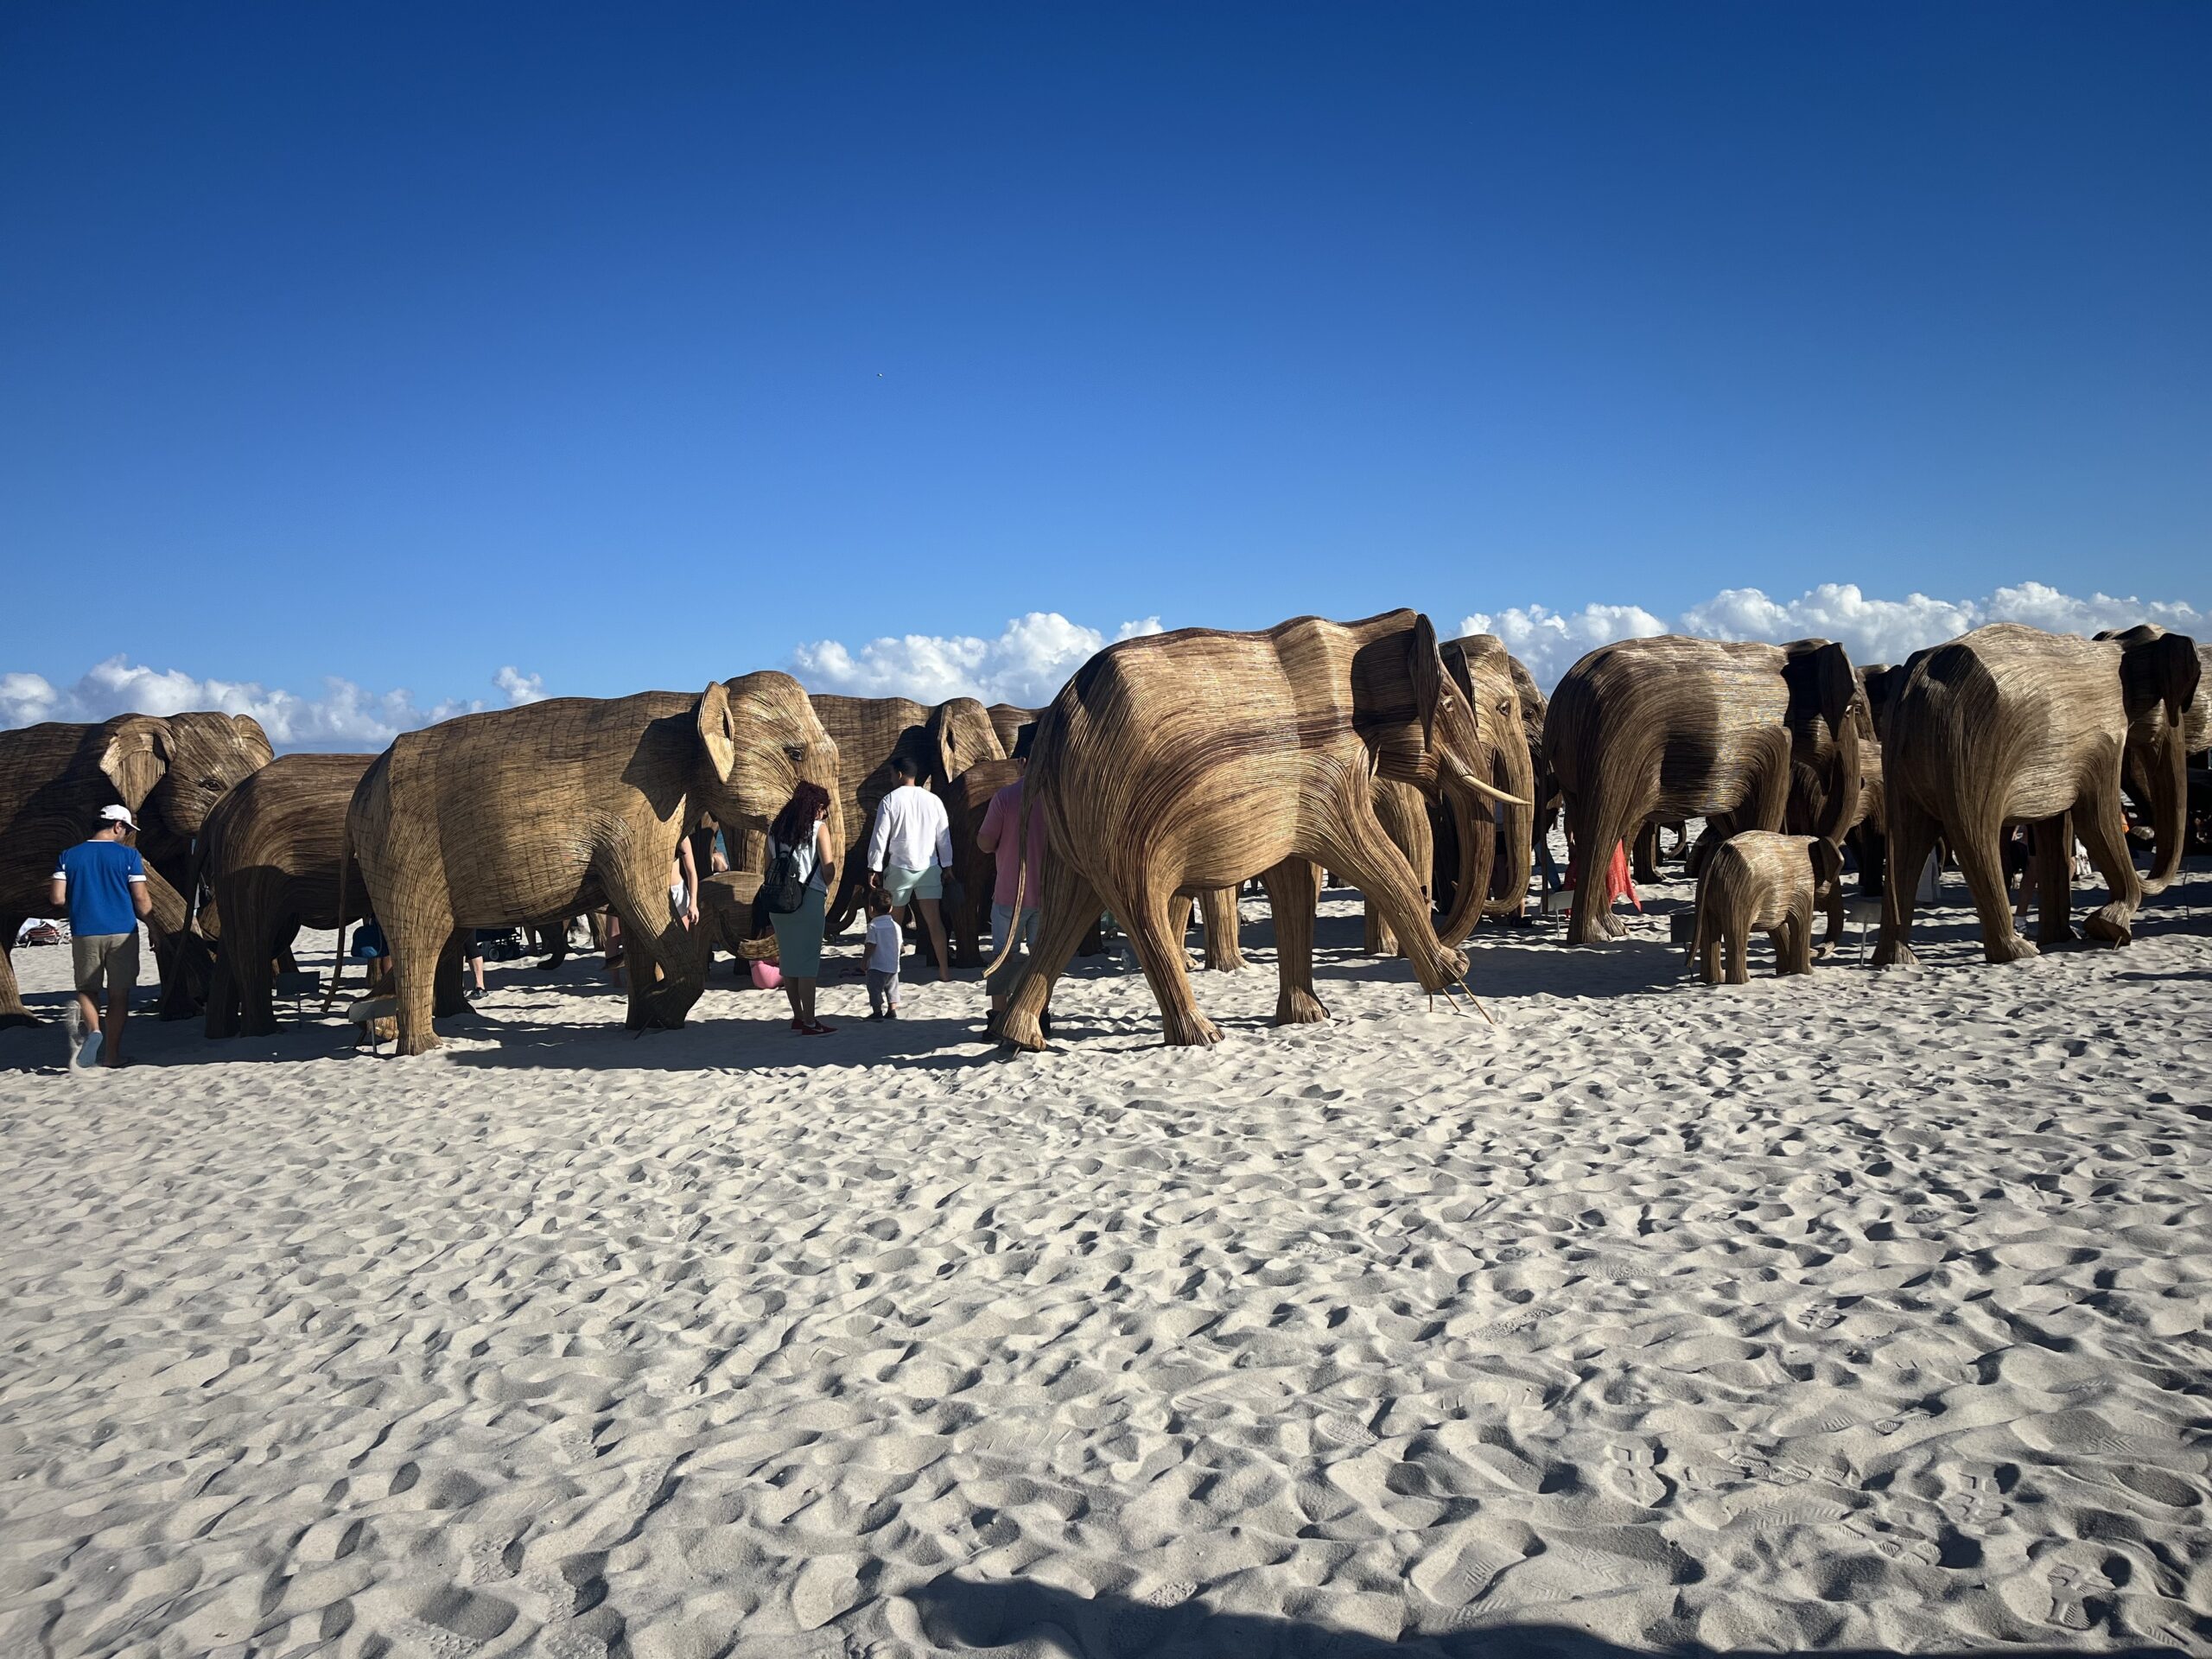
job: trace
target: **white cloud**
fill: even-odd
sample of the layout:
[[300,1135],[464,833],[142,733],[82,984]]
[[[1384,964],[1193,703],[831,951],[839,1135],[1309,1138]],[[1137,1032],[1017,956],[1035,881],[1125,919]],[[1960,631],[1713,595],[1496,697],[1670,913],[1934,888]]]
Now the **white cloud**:
[[[254,683],[196,678],[181,671],[148,669],[118,655],[96,665],[72,685],[60,688],[35,672],[0,673],[0,728],[50,721],[95,721],[130,711],[160,715],[197,709],[251,715],[263,725],[277,750],[378,750],[400,732],[487,707],[484,701],[446,700],[423,707],[405,689],[375,694],[340,677],[325,678],[323,696],[312,698]],[[540,676],[523,674],[504,666],[493,681],[511,705],[536,700],[543,695]]]
[[2069,595],[2042,583],[2029,582],[1977,599],[1941,600],[1915,592],[1901,601],[1868,598],[1855,583],[1822,583],[1792,601],[1775,600],[1757,588],[1726,589],[1667,622],[1637,607],[1593,604],[1564,615],[1537,607],[1466,617],[1461,632],[1497,633],[1548,691],[1580,655],[1614,639],[1671,632],[1707,638],[1780,641],[1821,636],[1842,642],[1856,665],[1902,662],[1912,653],[1992,621],[2018,621],[2056,632],[2089,633],[2151,620],[2202,639],[2212,639],[2212,616],[2188,604],[2095,594],[2086,599]]
[[[960,696],[1034,707],[1046,703],[1080,665],[1108,642],[1105,634],[1054,613],[1033,612],[1007,623],[998,637],[907,635],[869,640],[856,653],[833,639],[803,644],[792,653],[792,673],[811,690],[866,696],[902,696],[931,705]],[[1160,632],[1161,622],[1154,616],[1123,623],[1114,636],[1117,639]]]
[[1589,604],[1573,613],[1553,612],[1540,605],[1510,608],[1497,613],[1472,613],[1462,620],[1459,634],[1490,633],[1498,638],[1547,690],[1580,658],[1598,646],[1623,639],[1661,634],[1669,631],[1667,624],[1651,613],[1632,605]]

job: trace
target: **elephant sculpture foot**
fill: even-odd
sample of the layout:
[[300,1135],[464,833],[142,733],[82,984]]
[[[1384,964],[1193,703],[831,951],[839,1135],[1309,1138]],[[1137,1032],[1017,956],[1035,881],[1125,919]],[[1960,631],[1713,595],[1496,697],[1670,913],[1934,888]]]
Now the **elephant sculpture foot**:
[[1330,1017],[1325,1008],[1313,995],[1300,988],[1284,990],[1280,996],[1274,1023],[1282,1026],[1326,1022]]
[[2082,931],[2085,937],[2118,946],[2125,946],[2132,942],[2131,918],[2113,906],[2107,906],[2094,912],[2084,920]]
[[1872,960],[1872,965],[1877,969],[1892,967],[1914,967],[1918,965],[1917,955],[1901,939],[1884,938],[1877,944]]
[[2039,956],[2040,952],[2035,944],[2017,935],[2004,940],[1986,939],[1984,944],[1985,961],[1991,963],[2004,963],[2024,960]]
[[999,1027],[997,1034],[1002,1047],[1035,1052],[1044,1052],[1049,1048],[1036,1016],[1010,1007]]
[[1165,1020],[1166,1046],[1206,1046],[1217,1044],[1223,1040],[1224,1034],[1219,1027],[1202,1014],[1193,1011],[1187,1012],[1170,1011]]

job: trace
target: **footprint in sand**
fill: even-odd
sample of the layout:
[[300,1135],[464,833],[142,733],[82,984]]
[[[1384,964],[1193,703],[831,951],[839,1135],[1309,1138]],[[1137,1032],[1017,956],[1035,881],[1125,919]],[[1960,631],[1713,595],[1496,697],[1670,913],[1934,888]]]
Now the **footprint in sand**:
[[1942,1552],[1933,1541],[1902,1528],[1858,1518],[1843,1522],[1841,1530],[1892,1561],[1929,1567],[1941,1566]]
[[1607,1449],[1604,1475],[1606,1484],[1619,1496],[1643,1508],[1656,1508],[1665,1503],[1669,1495],[1669,1484],[1655,1471],[1656,1457],[1649,1446],[1636,1444],[1620,1444]]
[[1350,1449],[1362,1449],[1377,1445],[1377,1438],[1363,1425],[1352,1419],[1339,1415],[1328,1415],[1319,1420],[1315,1427],[1321,1438],[1340,1447]]
[[1198,1586],[1192,1580],[1178,1580],[1165,1582],[1145,1592],[1142,1599],[1150,1606],[1161,1609],[1170,1609],[1179,1606],[1192,1599],[1198,1592]]
[[581,1630],[562,1629],[541,1632],[537,1644],[550,1659],[608,1659],[609,1649],[603,1641]]
[[2093,1624],[2088,1604],[2089,1599],[2112,1590],[2111,1580],[2097,1568],[2063,1564],[2050,1569],[2046,1576],[2050,1600],[2049,1622],[2069,1630],[2086,1631]]
[[510,1545],[505,1541],[487,1538],[473,1542],[467,1552],[467,1579],[471,1585],[483,1585],[512,1579],[515,1570],[508,1558]]
[[477,1641],[445,1628],[414,1619],[404,1619],[396,1622],[391,1631],[405,1652],[427,1656],[427,1659],[465,1659],[480,1645]]

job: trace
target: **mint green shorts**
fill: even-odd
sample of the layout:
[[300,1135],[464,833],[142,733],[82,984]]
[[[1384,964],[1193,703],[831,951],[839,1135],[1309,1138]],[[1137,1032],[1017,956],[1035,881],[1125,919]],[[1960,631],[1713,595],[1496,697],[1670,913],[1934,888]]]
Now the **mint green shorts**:
[[881,872],[881,886],[895,908],[904,906],[911,899],[941,899],[943,893],[942,878],[938,866],[933,863],[921,870],[909,870],[891,867]]

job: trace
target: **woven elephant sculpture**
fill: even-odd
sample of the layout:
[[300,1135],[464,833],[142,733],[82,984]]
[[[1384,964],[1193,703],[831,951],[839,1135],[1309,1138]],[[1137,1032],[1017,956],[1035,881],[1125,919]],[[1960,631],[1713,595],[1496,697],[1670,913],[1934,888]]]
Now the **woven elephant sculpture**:
[[1310,987],[1319,860],[1346,877],[1380,906],[1425,988],[1437,992],[1465,972],[1465,957],[1438,938],[1417,877],[1376,817],[1370,780],[1378,773],[1452,798],[1463,813],[1485,812],[1501,792],[1478,772],[1484,752],[1475,710],[1442,660],[1429,620],[1406,609],[1349,625],[1303,617],[1258,633],[1190,629],[1118,642],[1094,655],[1062,690],[1038,724],[1024,808],[1044,813],[1050,860],[1036,951],[1009,1001],[1002,1036],[1014,1046],[1043,1048],[1038,1018],[1084,931],[1104,909],[1119,918],[1158,1003],[1171,1045],[1212,1044],[1222,1033],[1193,1001],[1179,923],[1183,899],[1264,878],[1276,922],[1280,1024],[1326,1018]]
[[366,914],[367,892],[354,882],[341,906],[343,851],[347,807],[373,754],[300,753],[278,758],[229,791],[211,812],[195,848],[189,891],[200,898],[200,923],[216,939],[205,1016],[205,1034],[212,1039],[276,1033],[272,963],[302,927],[337,929]]
[[[2016,934],[2002,867],[2002,836],[2014,823],[2032,826],[2043,898],[2037,938],[2046,945],[2070,938],[2071,844],[2077,834],[2107,885],[2110,900],[2085,920],[2084,933],[2111,944],[2126,944],[2143,897],[2162,892],[2178,871],[2186,827],[2185,721],[2202,677],[2194,641],[2148,626],[2096,641],[2009,623],[1987,626],[1913,656],[1887,714],[1883,753],[1887,842],[1891,866],[1876,966],[1914,963],[1908,942],[1918,874],[1941,835],[1957,860],[1979,912],[1986,960],[1999,963],[2037,955],[2037,947]],[[2158,851],[2149,880],[2138,876],[2127,843],[2120,797],[2123,761],[2133,747],[2143,760]]]
[[[1742,829],[1782,830],[1797,765],[1821,780],[1824,809],[1814,832],[1840,843],[1844,823],[1858,805],[1861,768],[1859,728],[1848,715],[1859,688],[1842,646],[1813,639],[1782,645],[1662,636],[1616,642],[1586,654],[1563,677],[1551,697],[1545,726],[1544,749],[1562,791],[1571,845],[1585,873],[1602,872],[1616,845],[1628,840],[1646,819],[1705,817],[1712,845]],[[1603,880],[1586,878],[1575,893],[1567,942],[1586,944],[1623,930],[1605,911]]]
[[838,753],[795,679],[768,671],[709,684],[702,694],[650,692],[613,700],[564,698],[461,717],[400,737],[365,773],[346,812],[346,843],[391,949],[397,979],[398,1052],[416,1055],[438,1046],[432,1023],[437,979],[457,976],[459,931],[523,926],[607,906],[620,918],[629,970],[627,1024],[631,1029],[679,1027],[705,985],[707,930],[685,928],[671,903],[671,880],[677,843],[705,817],[762,832],[802,779],[833,790],[830,838],[841,848],[844,831],[835,794]]
[[1477,634],[1446,642],[1441,648],[1444,659],[1474,702],[1489,758],[1484,775],[1505,794],[1531,803],[1527,807],[1499,805],[1476,817],[1471,844],[1463,846],[1452,815],[1440,805],[1430,809],[1436,903],[1454,912],[1462,880],[1471,881],[1484,897],[1480,910],[1467,912],[1470,928],[1477,917],[1516,915],[1524,906],[1545,781],[1540,775],[1541,733],[1545,702],[1528,671],[1494,635]]
[[[2156,819],[2155,792],[2151,779],[2163,753],[2164,722],[2162,711],[2142,721],[2132,722],[2123,767],[2123,791],[2126,800],[2145,816]],[[2182,716],[2182,745],[2185,756],[2196,756],[2212,746],[2212,644],[2199,642],[2196,647],[2200,666],[2200,683]],[[2146,632],[2152,639],[2165,632],[2159,625],[2145,624],[2130,633]],[[2106,631],[2094,637],[2102,641],[2127,637],[2119,631]]]
[[[897,784],[893,763],[903,753],[918,760],[920,782],[946,801],[950,816],[956,782],[972,765],[1007,758],[988,712],[975,698],[955,698],[933,708],[904,698],[861,698],[817,693],[810,698],[817,715],[837,746],[841,769],[836,791],[853,843],[826,911],[826,931],[839,934],[864,909],[868,882],[863,855],[877,806]],[[979,896],[970,886],[961,906],[946,906],[945,920],[955,963],[970,966],[980,959],[978,935],[989,903],[988,889]],[[747,851],[765,869],[765,845]]]
[[1700,870],[1696,893],[1694,935],[1688,956],[1706,984],[1748,982],[1748,937],[1754,929],[1769,932],[1777,951],[1777,976],[1810,972],[1813,964],[1812,922],[1816,908],[1828,912],[1832,931],[1840,931],[1842,923],[1841,855],[1833,842],[1817,836],[1745,830],[1732,836],[1709,853]]
[[0,733],[0,1026],[38,1023],[22,1004],[8,954],[24,918],[48,912],[48,886],[60,854],[92,833],[102,806],[119,802],[130,807],[142,826],[137,845],[148,868],[153,912],[148,922],[162,976],[164,1018],[188,1015],[204,985],[205,961],[188,940],[186,901],[192,844],[214,806],[231,788],[269,764],[274,753],[264,729],[251,716],[194,711],[164,717],[127,714],[99,724],[48,723]]

